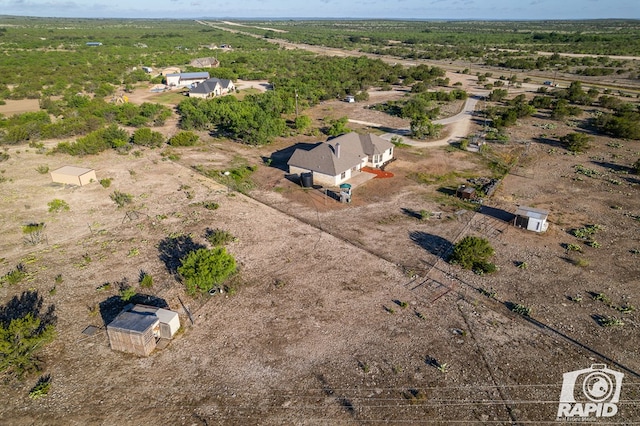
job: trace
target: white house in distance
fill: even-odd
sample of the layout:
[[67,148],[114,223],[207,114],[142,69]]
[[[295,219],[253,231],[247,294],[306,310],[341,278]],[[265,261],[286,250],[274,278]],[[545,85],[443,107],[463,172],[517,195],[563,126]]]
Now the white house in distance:
[[190,89],[189,93],[189,97],[208,98],[225,95],[235,90],[235,86],[233,82],[227,79],[210,78],[198,84]]
[[337,186],[346,181],[359,172],[364,167],[380,168],[393,159],[393,151],[394,145],[376,135],[370,134],[360,134],[352,132],[319,144],[310,150],[296,149],[287,163],[291,174],[301,174],[311,172],[315,183],[330,186]]
[[549,214],[548,210],[534,208],[526,206],[518,206],[515,215],[514,222],[514,226],[537,232],[545,232],[548,228],[548,224],[547,219]]
[[193,72],[191,73],[174,73],[166,74],[166,85],[170,87],[174,87],[178,88],[183,87],[191,87],[192,85],[201,83],[206,80],[210,78],[209,72]]

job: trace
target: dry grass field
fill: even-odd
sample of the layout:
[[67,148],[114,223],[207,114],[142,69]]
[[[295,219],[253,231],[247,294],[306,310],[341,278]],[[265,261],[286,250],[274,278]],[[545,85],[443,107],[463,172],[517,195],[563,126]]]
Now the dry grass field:
[[[0,419],[8,424],[261,424],[555,424],[563,373],[602,363],[625,374],[616,422],[631,423],[640,419],[639,313],[622,307],[640,306],[640,177],[627,172],[640,155],[640,142],[594,137],[592,150],[573,156],[553,141],[572,130],[570,121],[545,130],[546,117],[536,116],[519,121],[508,145],[493,145],[496,156],[519,161],[479,213],[445,193],[470,177],[491,176],[487,163],[478,154],[449,148],[397,148],[397,160],[387,167],[394,178],[373,180],[355,189],[352,204],[338,204],[316,189],[303,189],[285,177],[280,160],[268,166],[263,160],[297,142],[319,141],[313,137],[277,141],[268,147],[251,148],[208,138],[196,147],[173,149],[172,161],[159,149],[143,149],[127,155],[108,153],[83,158],[44,154],[25,146],[9,147],[9,159],[0,164],[0,276],[22,263],[28,275],[22,283],[0,287],[0,299],[6,303],[14,296],[38,294],[44,308],[54,305],[58,337],[42,351],[43,372],[53,377],[49,396],[34,400],[27,396],[37,377],[22,381],[4,380]],[[183,329],[169,346],[144,359],[110,350],[104,329],[109,303],[118,300],[118,285],[132,284],[140,294],[160,299],[180,313]],[[172,273],[177,253],[167,249],[167,237],[182,235],[191,245],[206,245],[205,232],[219,227],[238,238],[227,247],[239,263],[235,294],[189,297]],[[465,234],[486,237],[495,249],[496,274],[481,276],[447,263],[442,254]],[[222,169],[239,157],[259,167],[253,177],[256,187],[245,196],[197,173],[192,166]],[[53,170],[65,164],[95,168],[98,179],[112,178],[111,186],[66,187],[53,183],[39,165]],[[539,235],[518,229],[503,221],[519,204],[551,210],[549,231]],[[359,106],[336,101],[321,104],[308,113],[316,119],[332,114],[376,123],[389,118]],[[46,222],[46,241],[34,246],[23,243],[21,224]],[[569,231],[594,223],[602,226],[595,236],[600,247],[589,247]],[[121,209],[109,197],[116,190],[133,195],[133,203]],[[153,276],[154,286],[146,290],[137,285],[141,270]],[[48,212],[49,201],[63,199],[70,207],[68,211]],[[516,303],[531,308],[530,318],[510,311]],[[624,326],[602,326],[602,317],[622,318]],[[441,213],[426,220],[418,219],[421,210]],[[101,330],[91,337],[82,333],[89,324]],[[416,182],[415,172],[431,176],[431,181]],[[205,201],[218,203],[216,211],[203,208]],[[576,164],[594,173],[576,173]],[[566,249],[570,243],[580,247],[580,252]]]

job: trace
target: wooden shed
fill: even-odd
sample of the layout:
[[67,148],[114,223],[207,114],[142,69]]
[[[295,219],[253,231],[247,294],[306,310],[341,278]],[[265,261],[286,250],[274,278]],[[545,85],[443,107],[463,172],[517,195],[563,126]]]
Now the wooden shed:
[[58,183],[82,186],[97,180],[95,172],[93,169],[71,166],[64,166],[51,172],[51,178],[54,183]]
[[468,187],[464,185],[461,185],[457,190],[455,195],[459,198],[464,199],[473,200],[477,199],[477,193],[475,188],[473,187]]
[[156,342],[160,332],[160,321],[158,317],[152,314],[146,314],[128,311],[123,311],[106,327],[111,349],[131,353],[142,356],[148,356],[156,347]]

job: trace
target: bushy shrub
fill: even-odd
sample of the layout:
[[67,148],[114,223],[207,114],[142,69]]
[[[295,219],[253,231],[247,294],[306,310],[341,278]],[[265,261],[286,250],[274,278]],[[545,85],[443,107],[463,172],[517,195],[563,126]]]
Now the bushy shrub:
[[221,284],[231,275],[236,271],[236,263],[234,258],[231,254],[227,253],[225,247],[217,247],[210,250],[205,248],[200,249],[190,252],[185,258],[181,259],[181,266],[176,269],[183,281],[189,294],[194,295],[199,292],[206,292]]
[[302,131],[309,127],[310,126],[312,122],[311,118],[305,115],[301,115],[295,118],[294,125],[295,129]]
[[48,211],[51,213],[56,213],[62,211],[68,211],[70,208],[68,204],[68,203],[63,200],[59,199],[54,199],[48,203]]
[[583,133],[571,133],[560,137],[560,141],[569,151],[577,153],[581,153],[589,148],[590,137]]
[[466,236],[454,246],[453,252],[449,262],[457,264],[466,269],[472,269],[487,272],[495,272],[495,265],[488,263],[488,258],[494,254],[494,250],[486,239],[480,237],[470,236]]
[[145,273],[140,280],[140,287],[145,288],[149,288],[153,287],[153,277],[150,275]]
[[78,139],[74,142],[62,142],[57,145],[55,151],[77,156],[97,154],[111,148],[121,149],[127,146],[130,137],[128,133],[114,124],[106,128],[94,131],[83,137]]
[[175,147],[178,146],[192,146],[196,144],[199,138],[199,136],[194,133],[190,131],[181,131],[168,140],[168,144]]
[[213,230],[209,229],[206,233],[206,239],[214,246],[221,246],[228,243],[237,240],[232,234],[227,231],[220,229],[215,229]]
[[136,130],[133,134],[131,139],[133,144],[138,145],[153,147],[158,147],[162,145],[165,141],[164,137],[161,133],[157,132],[145,127]]
[[122,207],[127,204],[131,203],[134,197],[130,194],[124,193],[117,190],[110,195],[110,198],[119,206],[117,207]]

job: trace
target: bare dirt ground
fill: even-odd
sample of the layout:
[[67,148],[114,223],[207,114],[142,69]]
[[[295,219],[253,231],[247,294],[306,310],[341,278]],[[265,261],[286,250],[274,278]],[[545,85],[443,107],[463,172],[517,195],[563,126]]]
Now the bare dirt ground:
[[24,99],[22,100],[5,100],[6,104],[4,105],[0,105],[0,114],[1,114],[7,117],[11,116],[15,114],[19,114],[27,112],[31,112],[39,110],[39,99]]
[[[591,151],[572,156],[556,144],[557,137],[574,130],[571,120],[552,129],[541,128],[549,122],[543,114],[519,122],[508,145],[492,147],[505,158],[518,157],[520,161],[487,204],[486,214],[477,213],[444,193],[470,176],[490,176],[490,170],[478,154],[448,149],[397,148],[398,159],[387,167],[395,178],[373,180],[355,190],[352,204],[340,204],[324,197],[321,190],[304,190],[286,178],[281,155],[267,168],[262,159],[288,150],[294,142],[317,142],[314,136],[278,141],[269,147],[251,148],[203,137],[207,144],[174,150],[181,159],[166,161],[159,150],[144,149],[137,155],[104,154],[81,158],[42,155],[25,146],[8,148],[10,158],[0,164],[4,180],[0,185],[0,276],[22,263],[30,277],[22,283],[0,288],[2,302],[29,290],[43,297],[43,306],[55,305],[58,338],[43,350],[43,372],[52,375],[52,390],[47,397],[31,401],[26,394],[38,377],[4,381],[0,418],[11,424],[297,424],[534,424],[555,423],[563,373],[602,362],[625,374],[616,422],[631,423],[639,419],[638,311],[621,314],[616,307],[640,304],[640,213],[638,176],[627,173],[640,152],[640,143],[595,136]],[[92,337],[81,334],[87,325],[105,327],[107,302],[117,299],[119,281],[135,285],[139,293],[158,297],[180,313],[184,329],[169,346],[145,359],[110,351],[104,331]],[[223,228],[239,239],[227,247],[240,263],[237,295],[190,298],[170,272],[176,255],[162,250],[169,235],[186,234],[202,245],[206,228]],[[451,244],[466,234],[487,237],[496,250],[497,274],[479,276],[442,261]],[[237,155],[258,166],[249,198],[194,172],[193,165],[222,169]],[[41,164],[53,169],[68,164],[95,168],[98,178],[113,178],[111,186],[66,187],[52,184],[48,175],[35,171]],[[321,104],[307,113],[316,120],[333,115],[396,126],[404,123],[356,104],[334,101]],[[549,232],[539,235],[517,229],[495,216],[508,216],[518,203],[551,210]],[[37,247],[22,244],[21,224],[45,221],[47,241]],[[604,226],[595,236],[601,248],[589,247],[568,233],[588,223]],[[133,204],[120,210],[108,196],[116,189],[134,195]],[[71,210],[51,214],[46,204],[54,199],[66,200]],[[142,289],[136,285],[141,269],[154,277],[154,288]],[[531,320],[510,312],[509,302],[531,307]],[[598,315],[623,318],[625,326],[602,327]],[[404,96],[401,92],[378,96],[373,91],[370,102]],[[418,183],[413,177],[416,171],[433,177],[432,183]],[[598,172],[591,177],[575,173],[578,164]],[[418,220],[420,210],[442,213],[427,220]],[[206,210],[198,202],[217,201],[218,210]],[[604,292],[611,300],[609,306],[591,295]],[[567,243],[580,245],[581,253],[565,250]],[[194,317],[193,325],[187,317],[185,305]]]

